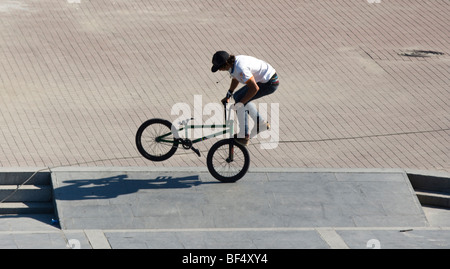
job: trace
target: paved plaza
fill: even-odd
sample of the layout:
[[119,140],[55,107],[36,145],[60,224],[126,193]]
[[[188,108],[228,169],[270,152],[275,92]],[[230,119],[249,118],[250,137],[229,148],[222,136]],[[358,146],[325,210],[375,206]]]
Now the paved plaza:
[[[450,68],[449,1],[369,1],[363,0],[341,1],[202,1],[144,1],[122,0],[112,1],[92,0],[68,1],[60,0],[14,1],[2,0],[0,7],[0,167],[129,166],[204,167],[206,152],[215,140],[199,145],[204,157],[180,150],[176,156],[163,163],[152,163],[141,157],[135,146],[134,136],[141,122],[154,117],[175,120],[179,115],[170,112],[176,103],[187,103],[194,112],[194,95],[200,95],[203,107],[209,103],[218,103],[228,90],[229,78],[224,72],[211,73],[211,57],[216,50],[226,50],[232,53],[253,55],[271,63],[277,70],[281,83],[277,93],[257,101],[256,105],[267,104],[268,119],[279,124],[276,149],[261,149],[262,137],[253,139],[250,148],[253,167],[398,168],[450,171],[449,158],[450,111],[449,102]],[[401,56],[412,50],[443,52],[425,57]],[[212,117],[204,111],[199,111],[203,122]],[[279,114],[270,108],[272,104],[279,104]]]
[[[374,248],[450,248],[450,210],[421,206],[404,171],[418,171],[449,176],[450,168],[450,2],[446,0],[350,0],[346,1],[288,0],[229,0],[225,1],[205,0],[0,0],[0,166],[3,172],[41,169],[51,171],[56,214],[0,216],[0,248],[251,248]],[[254,56],[267,61],[277,70],[281,84],[276,93],[254,101],[272,125],[272,129],[253,139],[248,147],[251,160],[249,173],[236,184],[219,184],[206,170],[206,154],[217,138],[199,143],[200,157],[180,147],[174,156],[163,162],[152,162],[140,156],[135,144],[136,130],[149,118],[163,118],[173,122],[181,116],[180,107],[186,108],[197,122],[221,124],[222,117],[219,103],[229,89],[230,77],[224,72],[211,73],[211,58],[217,50]]]

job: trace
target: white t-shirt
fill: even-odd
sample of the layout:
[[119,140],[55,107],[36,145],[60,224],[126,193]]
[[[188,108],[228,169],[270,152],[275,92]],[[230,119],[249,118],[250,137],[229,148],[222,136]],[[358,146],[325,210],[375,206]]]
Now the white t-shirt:
[[258,84],[258,82],[264,83],[268,82],[271,78],[276,72],[274,68],[269,64],[263,61],[251,56],[241,55],[237,55],[236,58],[235,64],[229,71],[231,76],[240,82],[245,84],[252,76]]

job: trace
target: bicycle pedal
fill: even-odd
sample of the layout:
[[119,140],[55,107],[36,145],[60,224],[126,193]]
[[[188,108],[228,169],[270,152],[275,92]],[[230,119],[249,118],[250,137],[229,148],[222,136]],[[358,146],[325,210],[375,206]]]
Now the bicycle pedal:
[[201,157],[200,151],[197,149],[193,147],[191,149],[199,156],[197,157]]

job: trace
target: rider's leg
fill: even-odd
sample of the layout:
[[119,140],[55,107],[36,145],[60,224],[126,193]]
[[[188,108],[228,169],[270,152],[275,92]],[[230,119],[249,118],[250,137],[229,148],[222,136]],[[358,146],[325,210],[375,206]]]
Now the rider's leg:
[[[248,128],[248,118],[247,113],[251,116],[255,124],[255,127],[252,131],[252,137],[264,129],[268,129],[270,125],[266,122],[264,118],[258,112],[255,104],[251,101],[262,97],[271,94],[277,90],[279,84],[277,76],[276,80],[270,81],[266,83],[258,83],[259,90],[251,100],[242,108],[238,112],[238,118],[240,130],[237,137],[240,138],[244,138],[248,140],[250,138],[250,134]],[[248,86],[246,85],[234,93],[233,97],[237,104],[245,96],[248,90]]]
[[[254,104],[254,110],[257,113],[250,113],[255,124],[255,125],[251,132],[250,137],[254,137],[255,136],[260,132],[270,129],[270,126],[258,111],[256,111],[256,106]],[[277,90],[279,84],[278,83],[274,84],[273,83],[269,81],[268,83],[258,83],[259,89],[257,93],[252,99],[253,100],[260,98],[264,96],[269,95],[273,93]],[[249,107],[249,110],[251,110],[251,107]],[[251,102],[247,103],[250,104]]]
[[[248,137],[249,132],[248,131],[248,118],[245,106],[243,106],[238,108],[237,113],[239,125],[239,132],[237,135],[238,138],[244,138]],[[233,94],[233,97],[236,103],[239,103],[241,99],[245,96],[248,90],[248,86],[244,86],[241,88]]]

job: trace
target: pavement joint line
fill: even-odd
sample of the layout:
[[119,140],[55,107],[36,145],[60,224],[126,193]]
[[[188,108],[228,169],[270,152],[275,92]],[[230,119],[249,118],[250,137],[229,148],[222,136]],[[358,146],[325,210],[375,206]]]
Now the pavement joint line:
[[5,234],[50,234],[63,233],[63,231],[61,230],[46,230],[48,231],[40,230],[32,230],[26,231],[28,230],[25,230],[21,231],[0,231],[0,235]]
[[[107,167],[59,167],[52,168],[52,172],[73,172],[71,171],[80,172],[103,171],[109,171],[113,172],[117,171],[144,172],[208,172],[207,167],[144,167],[140,166],[128,167]],[[397,168],[303,168],[299,167],[295,168],[291,167],[290,168],[276,167],[254,167],[249,169],[248,173],[277,173],[284,172],[282,173],[323,172],[358,172],[375,173],[373,172],[382,173],[404,173],[405,170]]]
[[329,245],[331,249],[349,249],[349,247],[342,238],[334,229],[318,228],[316,230],[319,234],[322,239]]
[[[433,176],[450,177],[450,173],[444,171],[434,170],[423,170],[403,168],[324,168],[302,167],[250,167],[247,173],[309,173],[314,172],[321,173],[325,172],[332,173],[408,173],[427,175]],[[63,166],[56,166],[51,168],[51,172],[92,172],[96,171],[111,172],[120,172],[124,171],[131,172],[185,172],[208,173],[207,167],[198,166],[200,167],[158,167],[136,166],[85,166],[81,167],[73,166]],[[34,172],[39,170],[48,169],[48,167],[0,167],[0,173],[15,172]]]
[[[85,166],[81,167],[73,166],[57,166],[51,168],[51,172],[81,172],[104,171],[112,171],[148,172],[208,172],[207,167],[197,166],[199,167],[164,167],[130,166]],[[314,168],[292,167],[254,167],[249,169],[249,173],[254,172],[256,173],[261,172],[290,172],[294,173],[303,172],[365,172],[369,173],[376,172],[384,172],[388,173],[405,172],[405,170],[400,168]],[[11,172],[33,172],[38,170],[47,169],[46,167],[0,167],[0,173]]]
[[[450,231],[450,226],[415,227],[407,226],[405,227],[278,227],[256,228],[181,228],[159,229],[72,229],[44,230],[0,231],[0,235],[3,234],[35,234],[58,233],[75,233],[80,232],[86,234],[86,236],[90,235],[94,235],[97,233],[127,233],[131,232],[142,233],[150,232],[148,233],[169,232],[246,232],[253,231],[257,232],[262,231],[314,231],[322,230],[347,231],[416,231]],[[88,234],[85,233],[88,231]]]
[[84,230],[84,233],[89,241],[90,244],[93,249],[111,249],[111,247],[107,239],[102,230],[92,230],[88,229],[90,230]]
[[395,230],[401,231],[410,230],[450,230],[450,226],[448,227],[411,227],[406,227],[283,227],[261,228],[195,228],[153,229],[103,229],[102,231],[105,233],[110,233],[145,232],[234,232],[265,231],[317,231],[317,229],[329,230],[342,231],[348,231],[355,230],[359,231],[370,230],[378,230],[382,231]]

